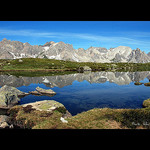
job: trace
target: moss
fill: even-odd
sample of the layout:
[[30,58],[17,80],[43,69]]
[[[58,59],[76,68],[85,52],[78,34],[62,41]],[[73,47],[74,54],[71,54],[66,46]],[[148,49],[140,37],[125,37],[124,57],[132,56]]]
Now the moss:
[[47,111],[45,110],[48,110],[50,108],[49,104],[45,103],[41,105],[40,104],[39,109]]
[[55,110],[63,114],[65,114],[67,110],[66,109],[65,107],[59,107]]
[[[132,129],[134,129],[140,126],[143,128],[149,129],[150,127],[150,111],[148,110],[140,109],[137,109],[133,110],[128,110],[122,113],[121,114],[121,121],[120,121],[122,125]],[[147,122],[148,124],[146,125],[145,123]]]

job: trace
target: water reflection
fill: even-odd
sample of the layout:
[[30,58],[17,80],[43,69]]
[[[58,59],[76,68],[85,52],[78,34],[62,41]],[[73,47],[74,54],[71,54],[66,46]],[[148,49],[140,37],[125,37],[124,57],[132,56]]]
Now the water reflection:
[[74,115],[83,111],[86,111],[93,108],[101,108],[105,107],[114,108],[141,108],[144,100],[150,98],[150,94],[149,93],[150,87],[147,87],[143,84],[139,86],[134,85],[135,82],[140,82],[144,83],[149,82],[150,74],[149,70],[144,72],[101,72],[79,73],[53,76],[31,77],[18,77],[10,75],[0,75],[0,86],[7,85],[16,87],[20,90],[24,92],[34,91],[37,86],[46,89],[52,88],[56,93],[56,95],[52,97],[44,96],[38,96],[30,95],[22,98],[20,104],[23,104],[37,101],[46,100],[55,100],[65,105],[68,111],[73,115]]
[[145,71],[143,72],[91,72],[87,74],[85,73],[79,73],[64,75],[51,76],[35,77],[21,77],[23,76],[18,77],[11,75],[0,75],[0,86],[7,85],[16,87],[27,86],[31,84],[32,83],[39,84],[37,83],[42,83],[46,85],[48,87],[57,87],[61,88],[68,85],[72,85],[73,81],[77,81],[82,82],[85,80],[90,83],[104,83],[107,81],[111,83],[115,83],[118,85],[127,85],[131,83],[132,82],[138,82],[145,79],[145,78],[150,79],[150,73],[149,71]]

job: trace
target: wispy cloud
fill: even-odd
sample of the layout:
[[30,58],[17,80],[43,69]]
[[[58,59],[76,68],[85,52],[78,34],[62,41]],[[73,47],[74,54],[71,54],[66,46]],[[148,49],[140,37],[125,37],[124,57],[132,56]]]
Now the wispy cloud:
[[[135,45],[138,47],[143,46],[141,47],[149,48],[150,50],[150,41],[148,40],[143,40],[142,37],[149,37],[150,39],[150,33],[144,32],[127,32],[123,34],[122,32],[120,37],[118,34],[115,36],[98,35],[85,33],[78,33],[60,32],[45,32],[39,31],[41,32],[34,30],[21,30],[3,29],[1,27],[0,31],[0,35],[19,36],[37,37],[42,38],[57,38],[61,40],[68,38],[75,38],[90,41],[92,41],[104,43],[114,43],[119,45],[117,46],[124,45]],[[140,38],[141,36],[141,40]]]

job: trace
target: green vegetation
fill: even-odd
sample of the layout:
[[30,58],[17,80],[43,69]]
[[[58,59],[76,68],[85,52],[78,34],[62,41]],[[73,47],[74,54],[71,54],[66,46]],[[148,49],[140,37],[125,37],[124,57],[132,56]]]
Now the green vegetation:
[[[136,109],[121,109],[99,108],[95,108],[85,112],[80,113],[74,116],[67,118],[68,123],[65,123],[61,122],[60,117],[65,113],[59,110],[56,110],[52,112],[42,111],[38,111],[29,106],[24,107],[20,106],[16,106],[12,107],[9,111],[10,117],[10,123],[12,123],[16,126],[22,128],[43,129],[150,129],[150,105],[147,105],[146,108]],[[147,103],[150,100],[146,100]]]
[[[12,107],[9,111],[10,120],[10,124],[12,123],[16,126],[21,128],[44,129],[138,129],[136,128],[149,129],[150,127],[150,109],[149,100],[143,102],[143,106],[146,108],[138,109],[115,109],[105,108],[101,109],[97,108],[81,113],[66,119],[69,123],[63,123],[59,118],[62,117],[65,110],[62,109],[53,111],[54,112],[40,111],[36,110],[29,107],[16,106]],[[22,58],[20,62],[19,59],[13,60],[0,60],[0,71],[7,74],[11,74],[19,76],[41,76],[63,74],[68,73],[72,73],[75,71],[79,71],[79,69],[85,66],[89,67],[94,71],[150,71],[150,63],[144,63],[146,64],[138,63],[103,63],[81,62],[75,62],[59,60],[48,59],[30,58]],[[137,82],[135,85],[141,85],[142,83]],[[150,83],[147,83],[146,86],[150,85]]]
[[24,77],[22,76],[27,77],[35,77],[48,76],[52,76],[61,75],[72,74],[76,72],[74,71],[45,71],[47,70],[39,71],[30,71],[32,70],[28,71],[27,70],[25,71],[10,71],[0,72],[0,75],[4,75],[2,74],[9,75],[13,75],[17,77],[21,76]]
[[82,67],[87,66],[91,68],[93,72],[94,71],[134,71],[150,71],[150,63],[110,63],[104,63],[86,62],[76,62],[59,60],[49,59],[31,58],[22,58],[20,62],[20,59],[11,60],[7,60],[1,59],[0,62],[0,71],[11,71],[15,70],[20,71],[45,71],[43,70],[52,71],[77,71]]

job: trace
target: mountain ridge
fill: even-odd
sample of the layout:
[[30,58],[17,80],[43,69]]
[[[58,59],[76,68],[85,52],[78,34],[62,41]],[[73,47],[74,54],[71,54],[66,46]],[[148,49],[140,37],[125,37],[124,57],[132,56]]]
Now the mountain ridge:
[[0,59],[9,59],[30,58],[44,58],[62,60],[66,60],[78,62],[91,62],[108,63],[119,62],[140,63],[146,63],[150,62],[150,53],[146,54],[143,50],[143,53],[138,47],[136,50],[132,50],[130,47],[126,46],[119,46],[115,48],[105,49],[107,48],[101,47],[90,47],[86,50],[82,48],[74,49],[72,44],[67,44],[61,41],[56,43],[52,41],[48,42],[47,42],[43,45],[31,45],[27,42],[23,43],[19,41],[15,41],[7,40],[5,37],[0,43]]

